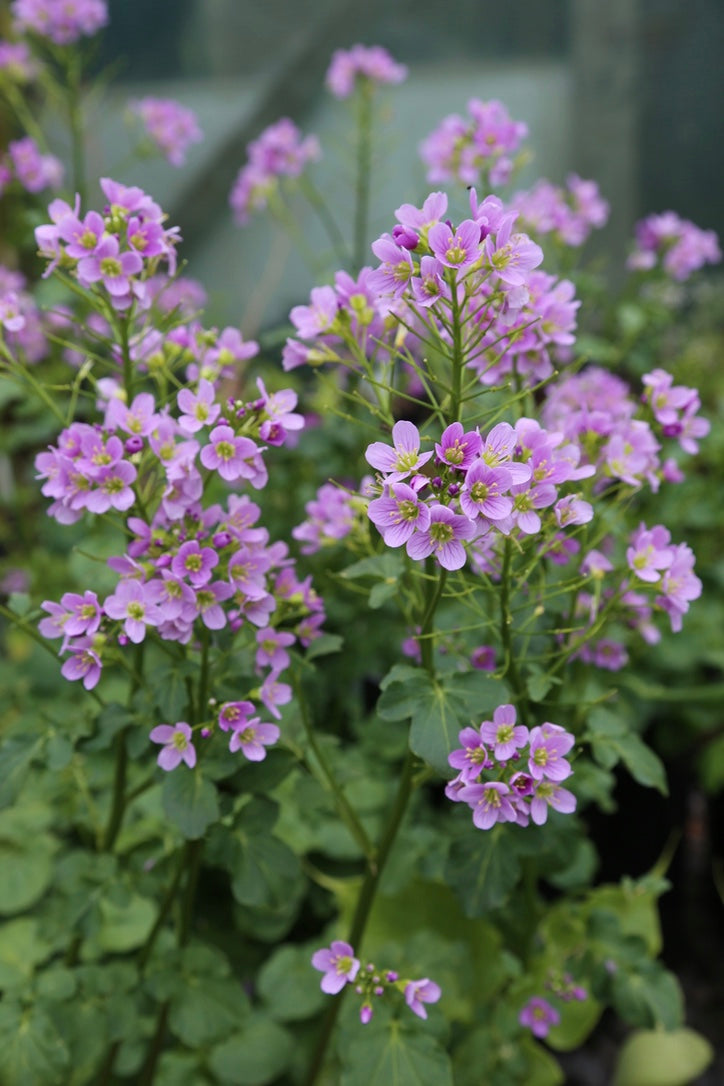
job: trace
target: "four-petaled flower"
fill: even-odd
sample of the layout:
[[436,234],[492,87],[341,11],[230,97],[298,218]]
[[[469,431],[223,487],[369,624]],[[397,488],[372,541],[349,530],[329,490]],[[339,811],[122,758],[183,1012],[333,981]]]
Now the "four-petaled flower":
[[193,730],[187,722],[179,722],[174,725],[158,725],[150,733],[149,737],[153,742],[163,744],[163,748],[158,755],[157,762],[160,767],[167,771],[174,770],[183,760],[190,769],[196,765],[196,751],[191,740]]
[[346,942],[334,940],[329,948],[324,948],[315,952],[312,958],[312,966],[324,973],[321,982],[321,990],[328,994],[338,994],[346,984],[354,981],[360,969],[360,960],[354,957],[354,949]]

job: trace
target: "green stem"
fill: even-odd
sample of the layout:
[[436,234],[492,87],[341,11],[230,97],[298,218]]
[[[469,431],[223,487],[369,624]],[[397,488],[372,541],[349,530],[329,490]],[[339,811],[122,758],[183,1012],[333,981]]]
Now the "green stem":
[[453,345],[451,386],[450,397],[450,421],[459,421],[462,395],[462,378],[464,363],[462,344],[462,330],[460,318],[460,308],[457,295],[457,285],[455,273],[453,270],[449,276],[452,304],[452,323]]
[[147,964],[158,936],[175,900],[185,867],[187,858],[186,848],[179,855],[177,866],[160,906],[156,919],[145,944],[140,954],[138,964],[139,972],[143,972]]
[[118,333],[122,354],[123,380],[124,388],[126,393],[127,401],[130,404],[133,398],[134,384],[133,363],[130,355],[129,336],[129,319],[123,315],[118,322]]
[[505,656],[505,674],[509,676],[511,685],[516,696],[522,724],[526,724],[527,718],[527,698],[515,657],[512,633],[512,616],[510,608],[510,593],[512,546],[510,538],[506,538],[504,546],[500,593],[500,634]]
[[[397,793],[390,816],[379,845],[376,863],[369,866],[360,892],[347,941],[359,952],[375,899],[380,879],[404,816],[413,788],[413,777],[414,755],[408,750],[399,783]],[[328,1007],[304,1086],[313,1086],[324,1065],[327,1051],[342,1004],[346,988]]]
[[340,229],[325,200],[311,180],[303,174],[299,179],[300,190],[318,216],[328,236],[337,260],[344,266],[348,266],[349,256],[344,238]]
[[[127,805],[126,786],[128,759],[126,740],[131,727],[126,726],[115,736],[115,763],[112,799],[108,822],[102,841],[101,847],[104,852],[112,850],[120,830]],[[127,703],[130,709],[134,697],[142,682],[144,642],[137,644],[135,664],[132,674]]]
[[367,235],[369,210],[372,146],[372,111],[374,88],[370,80],[360,79],[358,83],[357,96],[357,138],[354,237],[354,271],[358,271],[365,264],[367,256]]
[[310,716],[308,704],[303,689],[301,677],[295,669],[293,677],[293,685],[298,704],[306,737],[327,783],[333,795],[340,815],[367,860],[372,863],[376,857],[376,852],[358,816],[347,799],[341,786],[337,780],[333,770],[315,736]]
[[74,49],[68,51],[69,55],[68,68],[68,103],[74,188],[80,197],[81,205],[85,203],[86,191],[84,141],[84,130],[82,110],[82,74],[80,53]]

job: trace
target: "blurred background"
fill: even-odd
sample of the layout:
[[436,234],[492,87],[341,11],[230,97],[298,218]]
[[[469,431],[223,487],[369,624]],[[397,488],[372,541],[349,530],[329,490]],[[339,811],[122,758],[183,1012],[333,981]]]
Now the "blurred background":
[[163,195],[172,222],[181,224],[190,273],[207,285],[213,321],[240,323],[248,335],[279,319],[308,292],[310,277],[288,238],[261,215],[244,228],[234,226],[227,200],[249,141],[279,116],[289,116],[306,132],[320,135],[327,158],[315,167],[338,215],[345,216],[350,179],[342,163],[349,140],[349,109],[326,94],[322,82],[333,50],[358,43],[383,45],[411,70],[408,81],[385,95],[395,123],[376,134],[377,182],[373,197],[373,229],[388,230],[394,208],[404,201],[417,201],[429,191],[417,153],[419,143],[447,112],[464,112],[469,97],[502,99],[513,118],[527,122],[533,158],[513,187],[523,187],[542,175],[559,184],[570,170],[597,180],[613,209],[603,245],[614,258],[623,257],[636,218],[670,208],[701,226],[724,234],[724,145],[720,133],[724,83],[724,5],[718,0],[507,0],[458,0],[452,9],[431,0],[366,0],[316,0],[313,5],[284,0],[110,0],[110,25],[103,37],[101,65],[110,65],[117,76],[110,98],[97,103],[104,120],[90,169],[112,174],[130,141],[123,118],[127,98],[147,94],[174,97],[197,112],[206,139],[192,148],[186,166],[177,172],[158,159],[123,169],[124,179]]

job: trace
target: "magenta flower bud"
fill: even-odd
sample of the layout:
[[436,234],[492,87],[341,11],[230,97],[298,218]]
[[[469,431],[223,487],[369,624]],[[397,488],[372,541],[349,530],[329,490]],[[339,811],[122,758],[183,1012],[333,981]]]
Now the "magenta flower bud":
[[126,439],[124,446],[126,452],[130,455],[143,451],[144,443],[142,437],[138,435],[134,435]]
[[434,488],[438,489],[442,487],[442,479],[440,476],[436,476],[431,480],[431,484]]
[[405,249],[410,250],[416,249],[419,243],[419,238],[416,232],[407,226],[397,224],[392,231],[392,237],[396,244]]
[[212,541],[213,545],[218,548],[224,548],[231,542],[232,538],[231,534],[227,531],[221,531],[214,534]]
[[383,987],[378,985],[374,989],[374,993],[376,996],[380,996],[384,994],[384,989]]
[[167,553],[161,555],[156,559],[154,564],[156,569],[162,569],[167,568],[171,565],[172,561],[172,556]]
[[360,1009],[360,1020],[362,1024],[368,1024],[372,1017],[373,1012],[372,1007],[368,1004],[364,1004]]
[[388,983],[394,983],[398,978],[399,974],[394,971],[387,971],[385,978]]
[[460,488],[459,484],[453,483],[448,489],[449,497],[455,497],[459,492]]
[[208,738],[212,734],[211,729],[207,727],[203,727],[200,733],[203,738]]
[[123,633],[119,633],[117,640],[120,646],[126,646],[128,643],[128,639],[127,635]]

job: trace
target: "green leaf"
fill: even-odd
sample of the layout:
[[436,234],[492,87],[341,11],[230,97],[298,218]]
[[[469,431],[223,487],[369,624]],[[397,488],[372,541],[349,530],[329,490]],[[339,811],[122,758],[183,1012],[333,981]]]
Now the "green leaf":
[[265,1086],[279,1076],[292,1062],[295,1052],[291,1036],[280,1026],[261,1014],[255,1014],[250,1017],[244,1028],[213,1049],[208,1060],[209,1067],[221,1082],[233,1086]]
[[202,1046],[228,1036],[249,1013],[249,1001],[239,983],[231,979],[204,976],[185,971],[177,976],[176,991],[171,1001],[169,1016],[169,1028],[185,1044],[190,1047]]
[[400,553],[386,548],[381,554],[368,557],[360,560],[340,572],[340,576],[345,579],[356,579],[366,577],[397,582],[404,568],[404,562]]
[[341,1086],[453,1086],[452,1072],[450,1059],[430,1033],[419,1033],[406,1030],[396,1021],[391,1021],[387,1030],[377,1030],[358,1036],[344,1055],[345,1068],[341,1080]]
[[69,1057],[68,1048],[50,1018],[41,1007],[36,1006],[25,1009],[14,1003],[3,1001],[0,1005],[0,1082],[5,1086],[66,1086]]
[[210,1086],[212,1080],[202,1072],[199,1062],[199,1055],[180,1051],[167,1051],[162,1054],[154,1078],[154,1086]]
[[383,720],[396,721],[410,718],[420,699],[422,690],[431,686],[429,675],[423,669],[410,667],[406,665],[397,665],[385,678],[381,684],[382,693],[377,703],[376,712]]
[[472,828],[469,834],[455,841],[451,848],[446,867],[446,880],[458,896],[466,916],[477,917],[506,903],[519,877],[520,865],[510,834],[506,833],[502,825],[498,824],[489,830],[483,831]]
[[197,839],[203,836],[208,826],[219,818],[219,808],[216,788],[202,773],[197,766],[193,771],[184,766],[180,766],[175,770],[166,774],[162,789],[162,803],[165,814],[187,839]]
[[232,877],[232,894],[241,905],[275,907],[283,903],[291,893],[299,873],[299,860],[284,842],[272,835],[248,835],[237,830],[234,839],[234,850],[230,869]]
[[7,990],[13,986],[25,984],[31,978],[35,966],[47,958],[53,949],[41,937],[37,919],[23,917],[8,922],[0,926],[0,989]]
[[344,638],[337,634],[323,634],[321,637],[315,638],[307,648],[305,658],[309,661],[327,655],[339,652],[344,644]]
[[14,802],[23,785],[33,759],[39,752],[43,743],[43,738],[18,736],[7,740],[3,745],[0,761],[0,809]]
[[194,665],[189,661],[180,661],[173,663],[163,664],[154,671],[154,682],[155,700],[162,719],[173,721],[187,719],[185,713],[189,699],[187,684],[187,679],[195,677],[196,671]]
[[102,898],[99,903],[101,918],[101,925],[96,937],[98,944],[102,950],[115,953],[124,953],[141,946],[145,943],[156,918],[156,908],[150,900],[134,893],[122,906],[106,898]]
[[29,803],[25,805],[5,809],[0,814],[0,915],[18,912],[30,907],[40,898],[52,881],[53,875],[53,864],[52,857],[56,847],[54,840],[43,832],[51,816],[49,810],[39,805]]
[[614,974],[612,982],[613,1003],[616,1010],[629,1024],[641,1027],[660,1027],[671,1030],[683,1025],[683,998],[677,979],[659,963],[643,960],[635,971],[622,967]]
[[96,733],[83,744],[83,749],[92,752],[100,751],[110,748],[116,735],[133,722],[133,716],[126,706],[113,702],[103,708],[96,718]]
[[445,685],[437,682],[428,684],[419,691],[413,711],[409,740],[412,751],[431,765],[442,775],[449,775],[448,755],[458,744],[458,735],[461,725],[468,716],[465,700]]
[[713,1060],[715,1052],[708,1040],[700,1034],[687,1028],[665,1032],[661,1030],[642,1031],[629,1035],[620,1051],[613,1086],[685,1086],[699,1078]]
[[281,1022],[302,1020],[317,1013],[327,1002],[327,998],[320,988],[318,975],[310,966],[313,950],[306,947],[284,946],[274,952],[264,965],[257,978],[257,990],[268,1006],[270,1015]]
[[668,790],[664,766],[657,754],[650,748],[635,734],[629,734],[618,741],[618,747],[622,760],[635,780],[647,787],[655,788],[664,795],[668,795]]

